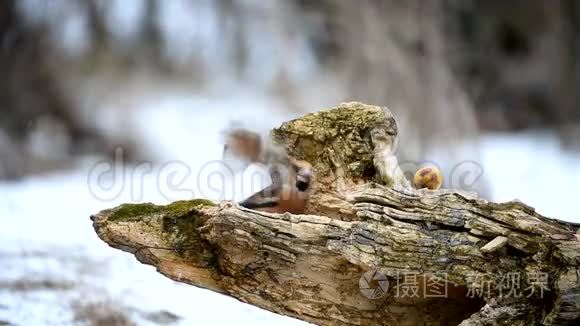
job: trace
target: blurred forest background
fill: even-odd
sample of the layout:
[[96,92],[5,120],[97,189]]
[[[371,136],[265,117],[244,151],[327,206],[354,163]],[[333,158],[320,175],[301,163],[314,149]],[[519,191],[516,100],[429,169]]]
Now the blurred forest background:
[[387,106],[394,111],[401,125],[404,159],[424,160],[434,144],[441,144],[454,155],[457,140],[471,139],[483,131],[516,131],[533,128],[556,129],[564,145],[571,146],[580,138],[576,125],[580,124],[578,49],[580,4],[573,0],[549,1],[538,0],[486,1],[465,0],[401,1],[392,0],[332,1],[170,0],[79,1],[69,0],[3,0],[0,6],[0,111],[0,178],[18,178],[27,174],[65,166],[72,157],[88,153],[111,153],[115,145],[123,145],[135,158],[151,156],[126,124],[131,111],[139,110],[138,105],[125,105],[128,99],[173,88],[185,89],[201,96],[216,97],[241,88],[278,99],[280,106],[273,109],[303,112],[331,106],[345,100],[355,100]]
[[[109,188],[123,190],[106,200],[91,191],[90,169],[97,162],[114,159],[120,145],[127,167],[144,161],[159,164],[180,159],[195,171],[208,161],[221,159],[220,132],[236,119],[264,131],[288,119],[346,101],[360,101],[388,107],[396,116],[400,134],[397,156],[403,166],[413,170],[424,161],[434,162],[442,168],[446,187],[480,191],[481,196],[498,201],[519,198],[549,216],[579,221],[576,186],[580,183],[580,99],[577,90],[580,85],[580,2],[573,0],[96,0],[0,0],[0,271],[0,325],[86,324],[91,325],[227,324],[250,325],[300,325],[304,323],[256,309],[217,294],[170,281],[122,252],[108,248],[94,235],[88,215],[131,200],[161,203],[188,197],[181,192],[170,198],[160,195],[159,174],[136,180],[135,175],[124,175]],[[144,189],[144,195],[135,196],[134,187]]]

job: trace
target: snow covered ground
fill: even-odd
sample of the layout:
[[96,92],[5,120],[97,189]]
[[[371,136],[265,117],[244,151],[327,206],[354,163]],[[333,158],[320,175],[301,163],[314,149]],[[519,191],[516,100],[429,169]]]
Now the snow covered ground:
[[[223,171],[217,162],[221,154],[221,132],[230,120],[250,120],[252,127],[265,130],[293,116],[271,110],[278,105],[274,102],[239,98],[219,102],[186,97],[181,100],[159,98],[141,111],[132,123],[157,161],[113,166],[91,159],[80,161],[75,170],[27,178],[18,182],[0,183],[0,321],[23,325],[73,324],[79,317],[78,307],[89,303],[108,305],[123,311],[139,325],[160,324],[164,322],[188,325],[204,324],[223,325],[306,325],[300,321],[270,313],[221,295],[174,282],[155,272],[152,267],[140,264],[129,254],[109,248],[96,237],[89,220],[89,214],[126,202],[152,202],[161,204],[189,197],[198,197],[238,199],[258,188],[268,181],[262,174],[259,182],[251,184],[248,173],[234,177],[223,192],[210,185],[221,180],[210,171]],[[580,184],[580,155],[561,151],[554,136],[538,133],[517,135],[489,135],[482,138],[481,164],[490,187],[491,199],[501,202],[517,198],[535,207],[540,213],[553,217],[580,222],[580,212],[572,204],[578,197],[575,187]],[[263,172],[258,166],[249,172]],[[198,183],[200,171],[205,182]],[[180,317],[162,319],[173,314]]]
[[580,181],[580,152],[562,151],[556,134],[548,132],[530,132],[517,135],[486,135],[481,139],[482,157],[481,164],[484,170],[484,175],[490,186],[492,200],[501,202],[518,199],[535,208],[542,215],[567,221],[580,222],[580,211],[576,203],[580,198],[577,187]]

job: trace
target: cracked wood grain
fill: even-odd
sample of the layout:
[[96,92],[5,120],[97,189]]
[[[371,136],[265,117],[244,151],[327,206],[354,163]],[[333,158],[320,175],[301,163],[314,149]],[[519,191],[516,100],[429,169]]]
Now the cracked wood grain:
[[[472,194],[451,190],[428,191],[412,189],[398,170],[377,168],[383,162],[391,167],[397,162],[389,151],[396,136],[395,120],[387,109],[354,102],[311,114],[284,124],[272,132],[273,139],[286,147],[293,157],[310,161],[317,171],[310,202],[305,215],[279,214],[252,211],[231,202],[185,201],[165,206],[122,206],[100,212],[92,217],[94,227],[100,238],[111,246],[134,254],[141,262],[155,266],[159,272],[175,280],[215,291],[273,312],[321,325],[472,325],[520,324],[572,325],[580,321],[579,296],[580,244],[579,225],[540,216],[532,207],[519,202],[493,203],[478,198]],[[436,275],[445,274],[449,291],[444,298],[398,296],[394,286],[390,286],[383,297],[372,299],[362,294],[359,282],[366,271],[374,271],[386,276],[390,284],[395,284],[404,273],[412,273],[422,280],[434,280]],[[473,275],[496,276],[519,272],[523,288],[534,283],[529,275],[542,273],[548,276],[544,296],[503,297],[500,289],[492,289],[487,297],[479,298],[466,295],[475,287]]]

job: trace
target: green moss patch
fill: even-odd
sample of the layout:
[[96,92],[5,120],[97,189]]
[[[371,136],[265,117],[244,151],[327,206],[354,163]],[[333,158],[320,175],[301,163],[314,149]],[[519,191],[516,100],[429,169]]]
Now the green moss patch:
[[206,267],[210,267],[215,266],[216,259],[211,247],[208,242],[202,239],[197,229],[206,221],[198,210],[200,206],[207,206],[208,202],[198,202],[197,205],[192,206],[191,202],[174,202],[163,217],[162,227],[164,232],[170,237],[173,244],[173,248],[179,255],[188,260]]
[[161,212],[163,206],[157,206],[151,203],[144,203],[140,204],[123,204],[113,210],[113,214],[109,217],[109,221],[132,221],[139,220],[141,216],[155,214]]
[[138,221],[144,216],[149,216],[154,214],[169,215],[173,216],[182,215],[199,206],[214,206],[215,204],[211,201],[204,199],[193,199],[195,200],[182,201],[178,201],[165,206],[159,206],[151,203],[129,204],[123,204],[113,209],[112,214],[109,218],[110,221]]
[[164,212],[166,216],[180,216],[186,214],[191,211],[200,206],[216,206],[212,201],[204,199],[193,199],[195,200],[181,201],[177,201],[170,204],[164,207]]
[[176,253],[188,260],[205,267],[211,267],[215,265],[215,257],[209,243],[202,239],[197,229],[205,222],[204,214],[201,213],[200,208],[211,206],[215,206],[214,202],[204,199],[196,199],[192,200],[177,201],[165,206],[159,206],[151,203],[133,204],[125,204],[113,209],[109,221],[135,222],[146,221],[155,225],[160,225],[164,235],[172,245]]

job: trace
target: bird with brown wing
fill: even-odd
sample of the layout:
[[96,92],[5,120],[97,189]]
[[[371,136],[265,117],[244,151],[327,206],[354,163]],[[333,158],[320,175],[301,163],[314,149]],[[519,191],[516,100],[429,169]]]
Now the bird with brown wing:
[[230,154],[249,163],[262,163],[268,165],[272,184],[256,193],[239,203],[243,207],[261,211],[281,213],[288,212],[294,214],[302,214],[305,210],[308,200],[313,174],[312,166],[308,162],[296,160],[289,158],[284,150],[275,146],[264,146],[261,138],[257,133],[244,129],[239,128],[228,131],[224,148],[224,157]]

